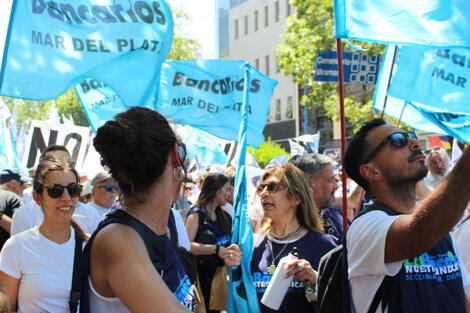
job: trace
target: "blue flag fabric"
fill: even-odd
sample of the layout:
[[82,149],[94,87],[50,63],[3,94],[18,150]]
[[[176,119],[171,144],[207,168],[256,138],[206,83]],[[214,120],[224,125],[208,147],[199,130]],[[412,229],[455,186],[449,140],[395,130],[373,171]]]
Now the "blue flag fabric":
[[195,158],[196,162],[203,165],[222,164],[227,164],[228,160],[227,156],[221,146],[207,133],[201,130],[194,128],[188,135],[186,138],[183,138],[185,144],[188,152],[188,158],[191,159]]
[[[237,244],[240,248],[243,254],[240,266],[233,266],[230,270],[230,275],[228,299],[227,310],[228,313],[259,313],[260,311],[258,300],[251,273],[251,260],[253,252],[253,232],[247,210],[247,185],[245,168],[246,150],[248,131],[248,106],[250,93],[248,87],[244,87],[243,104],[241,110],[241,121],[239,135],[239,157],[237,165],[237,172],[235,181],[234,200],[234,210],[232,230],[232,242]],[[251,71],[256,71],[247,63],[245,63],[245,73],[244,80],[248,83],[244,86],[249,86],[251,81],[250,77]]]
[[[168,61],[163,64],[162,71],[160,93],[156,110],[168,118],[178,123],[192,126],[206,131],[218,137],[229,140],[237,140],[240,126],[244,84],[244,61],[210,60],[187,60],[185,61]],[[272,92],[278,82],[251,67],[252,75],[249,85],[249,103],[247,103],[247,112],[249,116],[247,130],[247,144],[257,148],[263,141],[263,130],[267,120]]]
[[469,34],[470,24],[470,2],[466,0],[422,0],[418,1],[400,0],[334,0],[335,22],[335,33],[337,38],[344,38],[381,43],[394,43],[441,47],[470,47],[470,38]]
[[470,56],[466,50],[458,49],[450,49],[440,50],[417,47],[398,47],[397,56],[394,64],[395,68],[387,94],[387,89],[392,63],[394,48],[389,47],[386,52],[383,65],[374,98],[374,107],[383,111],[386,94],[385,113],[398,119],[415,128],[430,132],[450,135],[464,142],[470,142],[470,111],[464,101],[470,97],[470,93],[466,81],[466,68],[462,64],[462,57]]
[[[171,46],[173,37],[173,24],[171,12],[164,0],[62,0],[58,2],[41,0],[18,0],[13,2],[12,11],[0,76],[0,94],[17,98],[44,100],[56,98],[87,79],[93,79],[104,82],[115,91],[126,105],[152,106],[157,90],[161,64],[164,60]],[[84,86],[85,89],[93,89],[92,85]]]

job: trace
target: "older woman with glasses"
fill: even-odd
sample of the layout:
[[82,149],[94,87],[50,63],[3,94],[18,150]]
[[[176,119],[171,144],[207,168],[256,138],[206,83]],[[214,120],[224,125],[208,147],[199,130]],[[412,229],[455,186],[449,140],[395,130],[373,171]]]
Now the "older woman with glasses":
[[44,221],[40,225],[13,236],[8,240],[0,254],[0,280],[8,296],[12,311],[25,312],[70,312],[69,301],[71,291],[75,249],[82,250],[82,242],[86,240],[86,235],[72,218],[80,195],[79,177],[77,172],[69,160],[51,157],[40,162],[37,168],[33,183],[33,197],[37,204],[41,206],[44,213]]
[[[316,312],[314,289],[316,282],[318,265],[321,257],[335,247],[335,241],[333,237],[323,233],[323,226],[314,204],[308,181],[304,173],[292,164],[285,164],[268,169],[260,179],[257,191],[264,213],[264,221],[259,233],[255,234],[253,255],[251,263],[251,268],[258,297],[261,299],[281,258],[287,255],[295,247],[299,249],[299,258],[287,264],[288,271],[287,276],[294,276],[294,280],[287,292],[278,311],[274,311],[260,303],[261,312]],[[239,265],[241,258],[241,252],[238,246],[233,243],[225,252],[225,262],[228,266]]]

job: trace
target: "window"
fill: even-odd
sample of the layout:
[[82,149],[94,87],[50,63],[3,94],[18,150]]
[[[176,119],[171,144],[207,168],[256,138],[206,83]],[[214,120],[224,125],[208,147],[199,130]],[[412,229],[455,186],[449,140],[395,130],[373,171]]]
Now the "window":
[[257,59],[259,58],[255,59],[255,68],[259,70],[259,59]]
[[238,20],[235,20],[234,23],[234,31],[235,39],[238,39],[239,38],[238,27]]
[[244,18],[244,35],[247,35],[248,33],[248,15],[245,15]]
[[290,16],[291,14],[292,7],[290,1],[291,0],[286,0],[286,16]]
[[279,22],[280,20],[280,12],[279,1],[275,1],[275,22]]
[[281,99],[276,99],[275,117],[276,122],[281,120]]
[[258,29],[258,13],[257,9],[254,13],[254,31],[257,31]]
[[266,55],[265,58],[265,74],[269,76],[270,74],[270,68],[269,59],[269,55]]
[[267,6],[265,6],[264,9],[265,20],[264,25],[266,28],[269,24],[269,7]]
[[293,97],[291,96],[290,95],[287,99],[287,105],[286,109],[285,116],[287,119],[291,119],[293,116]]

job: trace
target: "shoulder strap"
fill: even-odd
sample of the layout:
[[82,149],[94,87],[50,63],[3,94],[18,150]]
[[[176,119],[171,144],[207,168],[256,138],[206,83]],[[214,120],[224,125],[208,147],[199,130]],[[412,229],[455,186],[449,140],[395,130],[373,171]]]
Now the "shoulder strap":
[[108,213],[104,221],[110,221],[115,219],[115,223],[121,221],[125,224],[131,227],[138,232],[142,239],[146,247],[150,257],[153,264],[160,273],[161,269],[162,268],[158,268],[158,261],[164,259],[166,254],[165,247],[164,243],[160,237],[151,230],[144,224],[125,212],[124,210],[118,209],[114,209]]
[[72,285],[70,294],[69,305],[69,311],[72,313],[76,313],[77,311],[79,301],[80,297],[80,280],[79,282],[80,274],[80,260],[82,252],[82,247],[83,239],[79,236],[77,232],[75,232],[75,246],[74,259],[73,268]]

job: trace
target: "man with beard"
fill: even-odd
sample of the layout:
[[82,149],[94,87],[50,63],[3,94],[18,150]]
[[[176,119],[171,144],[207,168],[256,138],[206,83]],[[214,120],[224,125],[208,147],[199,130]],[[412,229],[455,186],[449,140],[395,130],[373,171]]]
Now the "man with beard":
[[413,132],[405,132],[399,128],[388,125],[381,119],[376,119],[365,124],[351,140],[344,156],[346,173],[368,192],[374,200],[373,209],[360,216],[351,224],[346,237],[346,246],[349,278],[353,304],[357,312],[368,312],[372,305],[373,312],[405,313],[412,312],[466,312],[469,308],[470,282],[467,271],[462,264],[454,240],[449,234],[452,227],[456,224],[470,199],[470,185],[467,180],[470,169],[470,149],[466,149],[453,171],[419,204],[415,208],[415,187],[417,182],[427,175],[427,170],[417,137]]
[[319,154],[309,153],[290,160],[288,161],[303,171],[306,175],[309,181],[315,205],[324,221],[324,226],[325,232],[334,236],[338,239],[341,239],[343,234],[342,218],[342,209],[332,206],[335,202],[335,191],[339,188],[333,172],[334,161],[327,156]]
[[427,186],[434,189],[444,178],[448,173],[448,167],[449,165],[448,158],[445,151],[442,147],[433,147],[427,155],[426,162],[426,166],[429,171],[428,175],[424,179],[424,181]]

